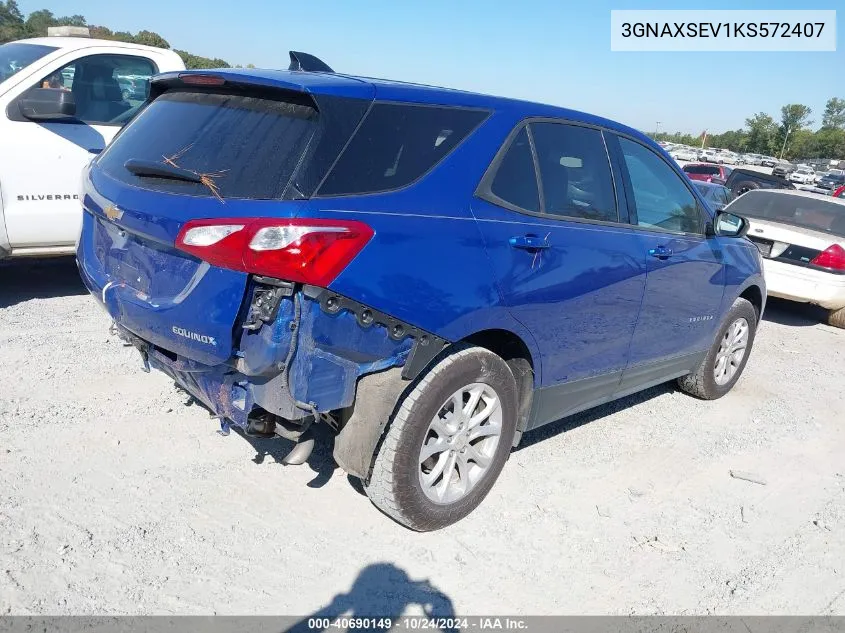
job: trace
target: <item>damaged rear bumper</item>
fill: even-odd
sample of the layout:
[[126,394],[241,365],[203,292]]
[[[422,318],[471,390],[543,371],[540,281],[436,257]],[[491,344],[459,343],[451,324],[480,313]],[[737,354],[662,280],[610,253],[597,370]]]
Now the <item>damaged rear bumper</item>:
[[[87,287],[109,313],[120,337],[138,349],[146,366],[161,371],[220,418],[221,422],[247,429],[251,418],[268,413],[286,420],[297,421],[315,414],[349,409],[355,403],[357,383],[361,377],[393,368],[400,368],[404,382],[413,378],[448,342],[324,289],[311,287],[296,287],[280,282],[253,280],[248,287],[243,319],[233,325],[235,348],[226,363],[210,364],[181,355],[151,342],[130,329],[123,322],[124,301],[132,301],[131,289],[110,285],[107,279],[96,279],[80,264],[80,273]],[[268,314],[266,308],[266,297],[275,297],[276,304]],[[281,285],[287,288],[284,292],[273,292]]]

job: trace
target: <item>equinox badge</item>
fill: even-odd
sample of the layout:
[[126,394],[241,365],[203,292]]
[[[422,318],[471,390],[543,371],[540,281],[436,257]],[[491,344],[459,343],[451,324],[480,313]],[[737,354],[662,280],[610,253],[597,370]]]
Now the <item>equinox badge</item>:
[[205,344],[216,346],[218,344],[213,336],[204,335],[175,326],[173,326],[171,331],[175,334],[182,337]]

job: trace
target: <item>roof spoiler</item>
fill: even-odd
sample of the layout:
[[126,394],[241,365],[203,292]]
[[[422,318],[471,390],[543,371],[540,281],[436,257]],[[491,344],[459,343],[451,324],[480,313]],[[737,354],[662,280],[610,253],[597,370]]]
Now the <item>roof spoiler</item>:
[[288,70],[297,71],[334,73],[334,71],[324,62],[315,56],[303,52],[289,51],[290,59],[290,64]]

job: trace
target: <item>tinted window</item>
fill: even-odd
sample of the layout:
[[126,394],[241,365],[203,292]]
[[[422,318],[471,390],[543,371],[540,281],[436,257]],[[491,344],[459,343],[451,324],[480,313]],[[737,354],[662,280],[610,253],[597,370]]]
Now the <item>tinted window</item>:
[[189,92],[168,92],[152,102],[118,136],[99,159],[100,166],[114,177],[141,187],[176,193],[207,196],[215,194],[208,185],[160,178],[134,176],[123,167],[127,160],[134,159],[164,163],[166,157],[177,166],[208,177],[222,197],[268,199],[280,198],[317,124],[317,111],[306,105],[239,95],[225,95]]
[[788,224],[817,231],[828,232],[840,237],[845,237],[845,204],[829,200],[808,196],[755,190],[747,193],[735,200],[729,207],[729,212],[748,217],[764,219]]
[[122,125],[136,113],[148,97],[150,77],[158,71],[152,62],[144,58],[119,55],[94,55],[77,60],[46,77],[32,87],[72,92],[76,106],[76,119],[88,124]]
[[8,43],[0,46],[0,84],[4,81],[35,61],[56,50],[54,47],[39,45],[19,43]]
[[687,165],[683,167],[683,171],[690,174],[703,175],[715,175],[719,174],[719,170],[717,166],[699,165]]
[[601,132],[595,129],[556,123],[532,123],[531,128],[540,171],[543,194],[544,212],[551,215],[606,221],[618,221],[614,189],[609,162]]
[[466,136],[486,118],[487,112],[455,108],[381,103],[374,105],[320,188],[317,195],[347,195],[387,191],[404,187],[421,177],[452,151]]
[[637,214],[637,222],[639,226],[664,229],[677,232],[702,233],[702,222],[695,199],[680,176],[653,152],[642,145],[624,138],[620,138],[620,143],[631,182]]
[[538,212],[540,209],[536,175],[531,147],[528,139],[527,128],[523,128],[513,140],[497,170],[491,186],[491,192],[498,198],[527,211]]

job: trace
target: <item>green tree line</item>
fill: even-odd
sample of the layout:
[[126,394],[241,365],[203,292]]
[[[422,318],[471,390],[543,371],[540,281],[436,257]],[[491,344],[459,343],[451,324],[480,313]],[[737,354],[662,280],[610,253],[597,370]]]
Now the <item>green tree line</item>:
[[706,147],[718,147],[741,153],[756,153],[780,157],[782,149],[784,159],[815,158],[845,159],[845,99],[833,97],[827,101],[820,126],[816,131],[812,129],[813,124],[811,107],[801,104],[789,104],[782,107],[779,121],[767,113],[759,112],[746,119],[744,128],[728,131],[718,134],[708,134],[705,142],[703,135],[698,137],[680,132],[650,134],[656,139],[700,147],[704,141]]
[[[24,17],[15,0],[0,0],[0,44],[20,39],[46,36],[48,27],[59,26],[88,26],[92,38],[121,41],[170,49],[170,43],[157,33],[145,29],[133,34],[127,31],[113,31],[105,26],[89,24],[83,15],[57,16],[47,9],[35,11]],[[173,49],[183,60],[188,69],[214,68],[227,68],[232,66],[224,59],[203,57],[183,50]]]

